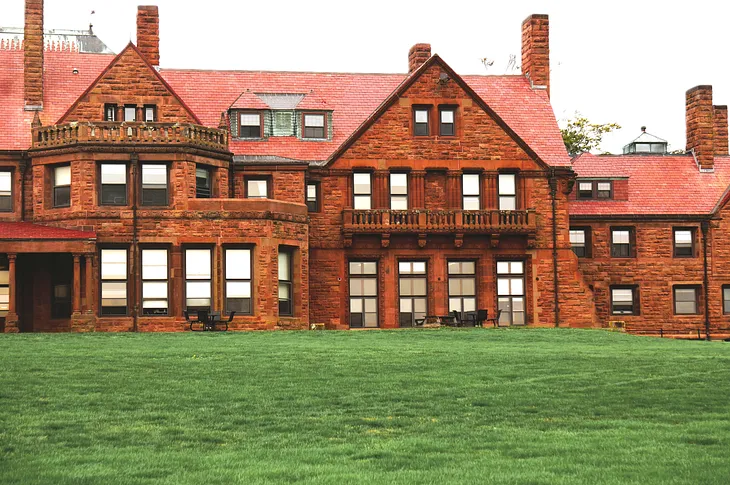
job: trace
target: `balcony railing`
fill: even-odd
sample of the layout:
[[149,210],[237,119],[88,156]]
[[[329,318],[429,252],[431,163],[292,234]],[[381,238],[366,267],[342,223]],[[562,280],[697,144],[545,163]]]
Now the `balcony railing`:
[[438,233],[527,234],[536,232],[535,214],[533,210],[515,211],[503,211],[495,210],[475,211],[453,210],[358,210],[346,209],[343,213],[344,232],[349,233],[365,233],[374,234],[397,233]]
[[65,124],[33,128],[33,149],[53,148],[76,145],[110,144],[115,145],[135,144],[164,145],[189,145],[221,151],[227,151],[228,139],[225,131],[193,124],[183,123],[160,123],[120,122],[74,122]]

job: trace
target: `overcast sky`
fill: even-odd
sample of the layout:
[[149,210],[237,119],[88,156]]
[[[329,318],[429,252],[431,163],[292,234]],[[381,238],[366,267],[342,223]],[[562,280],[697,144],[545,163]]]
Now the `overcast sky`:
[[[640,127],[646,124],[648,132],[668,140],[672,150],[685,148],[684,92],[700,83],[714,85],[714,104],[730,104],[729,32],[726,27],[730,6],[726,1],[694,0],[690,2],[635,1],[614,0],[609,2],[532,0],[503,2],[450,0],[405,2],[373,0],[362,2],[309,0],[299,1],[147,0],[45,0],[45,24],[47,29],[86,29],[92,21],[95,33],[116,53],[135,37],[136,5],[144,3],[160,6],[161,66],[170,68],[364,72],[406,72],[408,48],[416,42],[425,42],[460,74],[501,74],[517,72],[507,70],[511,54],[517,56],[519,66],[522,19],[535,12],[550,15],[551,80],[552,102],[556,116],[561,122],[579,111],[593,122],[618,122],[624,129],[605,138],[603,149],[615,153],[640,133]],[[23,0],[1,0],[0,26],[23,26]],[[486,57],[495,62],[487,70],[480,60]]]

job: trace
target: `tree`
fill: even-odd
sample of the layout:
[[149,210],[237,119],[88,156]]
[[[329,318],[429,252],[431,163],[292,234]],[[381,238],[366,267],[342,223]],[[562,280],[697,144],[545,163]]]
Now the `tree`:
[[574,118],[568,121],[566,127],[561,129],[563,140],[569,155],[574,156],[599,148],[604,134],[609,133],[622,127],[615,123],[598,124],[593,123],[576,111]]

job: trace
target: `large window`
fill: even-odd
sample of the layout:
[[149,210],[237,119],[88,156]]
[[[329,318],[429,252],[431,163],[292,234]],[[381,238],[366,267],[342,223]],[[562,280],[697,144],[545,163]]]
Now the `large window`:
[[251,249],[225,249],[225,299],[226,303],[225,307],[227,312],[235,311],[238,314],[251,314],[252,310],[251,253]]
[[476,263],[473,261],[448,261],[448,282],[449,304],[449,312],[458,311],[464,319],[466,312],[476,312]]
[[366,262],[349,262],[349,269],[350,316],[350,326],[354,328],[367,327],[378,327],[378,315],[377,308],[378,304],[377,273],[377,262],[371,261]]
[[498,174],[498,186],[499,210],[516,210],[516,174]]
[[414,121],[414,130],[413,134],[416,136],[427,136],[430,134],[429,123],[429,109],[426,107],[415,107],[413,111]]
[[308,183],[306,186],[306,204],[309,212],[319,212],[319,190],[318,184],[314,183]]
[[451,107],[445,107],[439,109],[439,134],[442,136],[455,136],[455,108]]
[[127,205],[126,164],[107,164],[105,163],[100,166],[101,178],[100,205]]
[[467,173],[462,175],[462,206],[463,210],[481,210],[480,191],[480,174],[471,174]]
[[245,180],[246,186],[246,198],[264,199],[268,198],[268,179],[264,178],[249,178]]
[[101,249],[101,316],[115,316],[127,314],[127,249]]
[[393,210],[408,210],[408,175],[405,173],[390,173],[390,208]]
[[674,314],[699,314],[698,305],[699,286],[692,285],[684,286],[677,285],[673,287],[674,293]]
[[625,227],[619,228],[611,228],[611,257],[624,258],[632,257],[634,253],[633,242],[633,228]]
[[211,198],[211,169],[206,166],[196,166],[196,198]]
[[167,166],[163,164],[142,164],[142,205],[153,206],[164,206],[168,205],[168,194],[167,171]]
[[280,247],[278,255],[278,284],[279,316],[293,316],[292,293],[292,254],[290,250]]
[[6,254],[0,254],[0,317],[6,317],[9,310],[9,261]]
[[211,249],[185,249],[185,256],[186,299],[186,307],[188,311],[211,311]]
[[575,254],[579,257],[591,257],[591,231],[590,227],[571,227],[569,233],[571,246]]
[[413,326],[417,320],[425,318],[427,311],[427,273],[426,262],[422,261],[400,261],[398,265],[399,277],[399,321],[401,326],[408,327]]
[[638,315],[638,287],[634,286],[611,286],[610,290],[611,298],[611,313],[614,315]]
[[371,201],[372,197],[371,174],[367,172],[354,172],[353,178],[354,209],[368,210],[372,208]]
[[525,318],[524,266],[524,262],[520,261],[497,261],[497,279],[498,309],[502,311],[499,322],[500,324],[515,325],[522,325],[526,323]]
[[165,249],[142,249],[142,311],[143,315],[168,315],[168,251]]
[[673,252],[675,257],[694,257],[695,253],[694,246],[694,236],[695,232],[694,228],[676,228],[673,230],[674,244]]
[[70,207],[71,169],[69,165],[64,165],[62,166],[58,166],[54,168],[53,195],[53,207]]
[[8,212],[12,211],[12,172],[7,170],[3,171],[0,171],[0,212]]
[[262,118],[260,113],[256,112],[240,113],[239,138],[260,138],[262,134]]
[[325,114],[303,114],[303,126],[304,124],[303,138],[309,138],[322,139],[326,138],[325,133],[326,129],[325,122]]

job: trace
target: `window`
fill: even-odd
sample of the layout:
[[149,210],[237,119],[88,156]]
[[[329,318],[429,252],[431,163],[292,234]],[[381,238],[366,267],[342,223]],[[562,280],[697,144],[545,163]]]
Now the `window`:
[[9,261],[6,254],[0,254],[0,317],[6,317],[9,310]]
[[211,198],[211,172],[210,168],[203,166],[196,166],[196,198]]
[[571,246],[575,254],[579,257],[591,257],[591,227],[571,227],[569,233]]
[[0,212],[8,212],[12,211],[12,171],[0,171]]
[[676,228],[673,230],[674,242],[674,257],[694,257],[695,253],[694,248],[694,236],[695,230],[692,228]]
[[480,210],[481,206],[480,197],[480,174],[462,174],[462,204],[463,210]]
[[[730,314],[730,286],[725,284],[722,288],[723,310],[723,314]],[[2,304],[0,299],[0,309],[2,308]]]
[[400,326],[405,327],[409,327],[414,326],[416,320],[425,318],[427,311],[427,279],[426,262],[422,261],[401,261],[398,263],[399,277],[399,318]]
[[429,109],[425,107],[415,107],[414,110],[414,136],[427,136],[430,134],[429,123]]
[[239,118],[240,122],[239,129],[239,138],[260,138],[262,134],[262,118],[260,113],[241,113]]
[[52,287],[51,312],[51,318],[67,318],[71,316],[72,311],[71,288],[71,284],[65,283],[54,283]]
[[378,315],[377,308],[378,304],[377,273],[377,262],[349,262],[349,269],[350,316],[350,326],[354,328],[369,327],[378,327]]
[[246,197],[249,198],[265,199],[268,198],[268,180],[264,178],[259,178],[255,179],[246,179]]
[[225,308],[228,313],[234,311],[238,314],[252,314],[252,299],[251,292],[252,288],[251,277],[251,249],[225,249]]
[[292,252],[280,247],[278,255],[278,289],[279,311],[279,316],[293,316],[292,295],[292,287],[291,268]]
[[144,108],[144,121],[147,122],[153,122],[157,121],[157,113],[156,106],[152,105],[145,105]]
[[520,261],[497,261],[497,279],[498,309],[502,311],[499,322],[500,324],[517,325],[522,325],[526,323],[525,318],[524,268],[524,262]]
[[105,104],[104,109],[104,121],[113,122],[115,122],[117,117],[117,106],[114,104]]
[[69,165],[62,166],[54,167],[53,207],[70,207],[71,169]]
[[126,174],[127,168],[125,164],[101,164],[100,170],[101,174],[101,182],[100,205],[127,205]]
[[633,228],[611,228],[611,257],[622,257],[624,258],[633,257]]
[[312,183],[308,183],[306,187],[306,203],[309,212],[318,212],[319,209],[318,204],[318,184]]
[[155,206],[163,206],[168,205],[167,178],[167,166],[160,164],[142,164],[142,205]]
[[448,272],[449,313],[456,311],[460,313],[463,319],[467,312],[472,312],[476,311],[476,263],[473,261],[450,261],[447,264]]
[[577,199],[609,199],[613,198],[613,192],[612,181],[579,180],[578,183],[578,190]]
[[321,139],[325,138],[325,114],[303,114],[303,120],[304,129],[303,138],[317,138]]
[[196,312],[200,310],[211,311],[211,249],[185,249],[185,256],[186,299],[186,310]]
[[698,314],[698,294],[699,286],[674,286],[674,314]]
[[610,288],[611,296],[611,314],[616,315],[638,315],[638,288],[635,286],[613,286]]
[[499,210],[516,210],[516,174],[499,174],[498,177]]
[[408,210],[408,175],[405,173],[390,173],[390,206],[391,210]]
[[142,312],[144,316],[164,315],[168,315],[168,253],[166,249],[142,249]]
[[101,249],[101,316],[118,316],[127,314],[127,249]]
[[136,106],[134,105],[125,105],[124,108],[124,121],[127,122],[132,122],[136,121]]
[[455,108],[451,107],[449,108],[440,108],[439,113],[439,134],[442,136],[455,136]]
[[363,210],[367,210],[371,209],[371,199],[372,195],[371,184],[371,174],[366,172],[362,172],[358,173],[354,173],[353,178],[354,209]]

